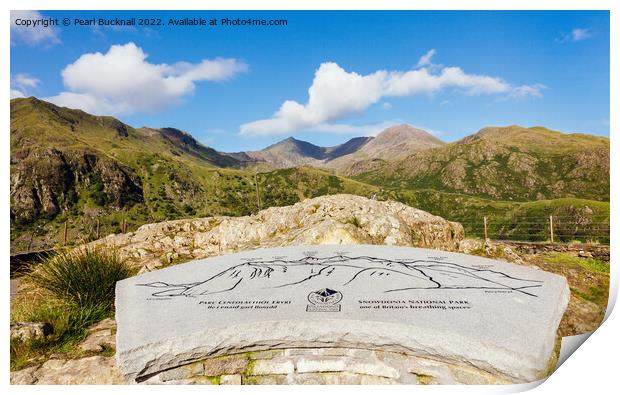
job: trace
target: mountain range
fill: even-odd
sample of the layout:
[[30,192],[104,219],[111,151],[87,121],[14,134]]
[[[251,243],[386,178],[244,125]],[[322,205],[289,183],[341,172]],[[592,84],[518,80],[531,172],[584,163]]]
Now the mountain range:
[[343,172],[360,162],[371,160],[390,160],[402,158],[414,152],[445,145],[442,141],[425,131],[404,124],[385,129],[375,137],[355,137],[339,145],[331,147],[322,147],[290,137],[259,151],[250,151],[227,154],[247,164],[264,163],[274,168],[284,168],[305,165],[335,169]]
[[548,207],[587,207],[591,211],[609,210],[609,139],[585,134],[566,134],[539,127],[528,128],[517,126],[485,128],[461,140],[447,144],[425,131],[406,125],[390,127],[374,137],[356,137],[334,147],[322,147],[290,137],[259,151],[224,153],[203,145],[186,132],[173,128],[133,128],[112,117],[94,116],[82,111],[59,107],[35,98],[11,99],[11,249],[22,250],[58,243],[58,234],[64,223],[68,223],[70,237],[92,237],[96,225],[97,234],[116,230],[125,222],[134,227],[144,223],[184,217],[222,215],[246,215],[265,207],[291,204],[305,198],[336,193],[345,193],[396,199],[453,220],[472,216],[482,202],[489,208],[510,203],[510,207],[528,207],[529,202],[573,199],[562,204]]

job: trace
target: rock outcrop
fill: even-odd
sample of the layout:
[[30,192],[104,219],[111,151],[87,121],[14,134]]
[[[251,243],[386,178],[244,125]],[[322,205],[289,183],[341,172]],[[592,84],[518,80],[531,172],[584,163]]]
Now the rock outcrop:
[[100,352],[109,349],[115,349],[115,336],[116,324],[114,320],[108,317],[107,319],[103,320],[89,328],[89,333],[85,340],[81,342],[79,346],[80,350],[87,352],[89,351],[96,352]]
[[54,332],[51,323],[39,322],[13,322],[10,326],[10,336],[11,340],[17,340],[23,342],[40,339],[42,339]]
[[[10,382],[17,385],[44,384],[125,384],[124,378],[115,365],[114,357],[102,355],[93,355],[82,358],[74,359],[63,359],[56,357],[38,365],[32,366],[16,371],[11,372]],[[88,335],[79,345],[79,349],[87,354],[100,353],[109,350],[114,350],[116,343],[115,334],[117,325],[113,319],[107,318],[88,329]],[[10,330],[13,338],[13,323]]]
[[78,200],[78,190],[87,190],[91,198],[101,205],[108,205],[117,209],[132,205],[143,200],[141,181],[132,170],[116,161],[96,153],[78,150],[60,150],[51,148],[47,149],[15,153],[11,162],[16,164],[11,168],[11,217],[18,222],[27,223],[35,220],[41,216],[49,218],[71,209]]
[[142,226],[135,232],[111,235],[89,244],[93,246],[105,246],[118,248],[120,254],[145,270],[151,270],[170,263],[265,247],[310,244],[369,244],[424,247],[455,251],[463,237],[463,229],[461,225],[394,201],[377,201],[358,196],[341,194],[308,199],[291,206],[270,208],[251,216],[239,217],[213,217],[162,222]]
[[71,360],[51,359],[41,365],[24,369],[11,373],[11,384],[20,384],[24,385],[35,384],[55,384],[59,385],[82,384],[124,384],[123,377],[115,366],[114,357],[94,356],[85,358]]

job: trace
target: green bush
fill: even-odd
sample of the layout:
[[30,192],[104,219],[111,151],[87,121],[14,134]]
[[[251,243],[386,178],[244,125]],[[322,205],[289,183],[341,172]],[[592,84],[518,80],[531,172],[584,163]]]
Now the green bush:
[[64,252],[52,257],[38,265],[27,274],[28,281],[37,287],[50,293],[53,297],[81,308],[103,307],[111,310],[113,306],[115,286],[116,282],[132,275],[133,271],[127,263],[120,258],[116,251],[105,250],[101,248],[91,248],[85,247],[68,252]]

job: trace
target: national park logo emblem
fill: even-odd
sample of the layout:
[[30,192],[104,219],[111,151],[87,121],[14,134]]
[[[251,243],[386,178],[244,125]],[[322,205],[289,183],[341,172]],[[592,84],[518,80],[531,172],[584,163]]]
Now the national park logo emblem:
[[324,288],[317,291],[311,292],[308,296],[308,300],[310,303],[307,307],[306,312],[339,312],[341,309],[341,305],[339,304],[343,297],[342,293],[328,288]]

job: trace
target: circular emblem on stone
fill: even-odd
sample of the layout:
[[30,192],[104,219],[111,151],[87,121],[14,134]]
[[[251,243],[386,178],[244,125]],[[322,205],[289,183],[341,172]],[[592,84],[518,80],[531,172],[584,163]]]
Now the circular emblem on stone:
[[314,305],[319,306],[330,306],[338,304],[342,300],[343,296],[341,292],[327,288],[324,288],[317,291],[311,292],[308,296],[308,301]]

